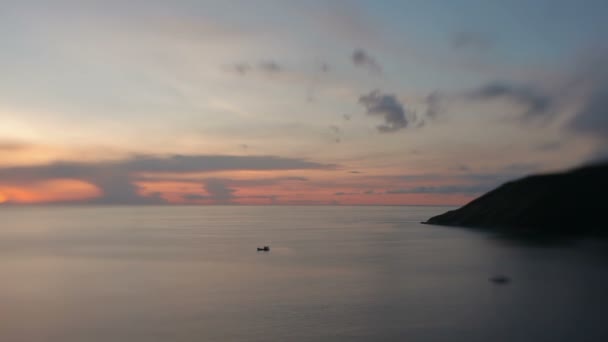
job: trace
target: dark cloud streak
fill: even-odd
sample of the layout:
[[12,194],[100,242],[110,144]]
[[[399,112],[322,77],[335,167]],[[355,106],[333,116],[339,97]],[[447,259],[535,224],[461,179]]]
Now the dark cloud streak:
[[[122,160],[106,161],[93,163],[77,162],[56,162],[48,164],[31,166],[8,167],[0,168],[0,182],[14,184],[27,183],[57,179],[70,179],[81,180],[92,184],[99,188],[102,193],[101,197],[91,200],[90,203],[119,204],[157,204],[166,202],[157,194],[150,196],[142,196],[136,182],[147,179],[142,177],[139,173],[197,173],[217,171],[244,170],[286,170],[309,169],[330,169],[335,166],[317,163],[295,158],[285,158],[273,156],[234,156],[212,155],[173,155],[164,157],[142,155]],[[214,193],[217,198],[225,200],[229,188],[222,189],[218,184],[208,180],[209,190]]]
[[517,84],[503,81],[498,81],[486,84],[468,93],[468,98],[472,100],[491,100],[501,98],[509,100],[525,106],[528,110],[523,114],[523,118],[546,117],[552,114],[550,110],[554,102],[553,97],[545,93],[539,89],[533,86]]
[[258,64],[258,69],[264,72],[271,74],[281,72],[283,69],[277,62],[269,60],[270,61],[263,61]]
[[240,75],[244,76],[251,73],[255,71],[256,72],[267,75],[272,75],[280,73],[284,71],[284,67],[276,61],[270,60],[264,60],[254,64],[248,63],[243,62],[235,63],[227,67],[227,71],[237,72]]

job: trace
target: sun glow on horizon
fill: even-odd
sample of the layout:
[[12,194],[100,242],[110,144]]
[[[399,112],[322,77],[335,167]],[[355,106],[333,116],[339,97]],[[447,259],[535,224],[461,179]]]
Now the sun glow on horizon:
[[68,179],[58,179],[28,184],[18,185],[0,185],[0,203],[25,204],[35,204],[59,202],[66,202],[79,201],[96,198],[101,194],[100,190],[93,185],[83,181]]

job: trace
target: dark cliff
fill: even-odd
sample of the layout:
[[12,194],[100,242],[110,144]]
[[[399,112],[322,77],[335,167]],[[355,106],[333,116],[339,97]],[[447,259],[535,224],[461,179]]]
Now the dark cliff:
[[589,233],[607,235],[608,229],[608,162],[596,165],[588,166],[562,173],[529,176],[503,185],[474,200],[461,208],[431,218],[425,223],[440,225],[487,228],[502,228],[517,232],[531,231],[541,233],[585,234]]

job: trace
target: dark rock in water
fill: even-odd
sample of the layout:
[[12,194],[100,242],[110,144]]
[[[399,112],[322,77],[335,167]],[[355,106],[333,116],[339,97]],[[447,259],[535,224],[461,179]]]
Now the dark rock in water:
[[497,275],[499,276],[496,276],[489,278],[489,281],[493,282],[493,283],[502,285],[507,284],[510,282],[510,278],[502,275]]
[[502,228],[511,233],[569,234],[608,234],[606,219],[608,215],[608,163],[597,164],[562,173],[529,176],[503,185],[474,200],[463,207],[431,218],[425,223],[429,224],[455,226],[487,228]]

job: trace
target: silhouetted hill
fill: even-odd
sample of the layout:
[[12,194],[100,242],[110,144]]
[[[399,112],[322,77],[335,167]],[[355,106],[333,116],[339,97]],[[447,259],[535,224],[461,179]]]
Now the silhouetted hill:
[[529,176],[503,185],[474,200],[463,207],[431,218],[426,223],[430,224],[456,226],[488,228],[505,228],[513,232],[525,232],[579,234],[595,233],[608,234],[608,162],[596,165],[588,166],[562,173]]

